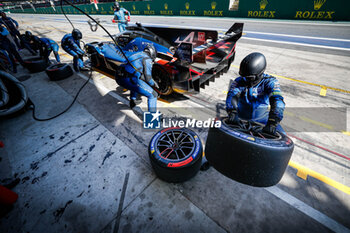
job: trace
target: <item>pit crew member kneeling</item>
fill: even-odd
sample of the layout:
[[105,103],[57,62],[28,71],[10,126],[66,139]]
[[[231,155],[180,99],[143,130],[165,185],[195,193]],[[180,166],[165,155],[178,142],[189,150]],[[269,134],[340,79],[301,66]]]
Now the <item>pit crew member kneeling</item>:
[[141,102],[137,100],[138,94],[146,96],[148,99],[148,111],[154,113],[157,109],[157,101],[158,93],[151,87],[157,87],[157,85],[152,78],[152,71],[153,61],[155,60],[157,52],[153,45],[148,44],[145,48],[143,52],[138,52],[132,55],[127,59],[132,63],[125,66],[125,73],[116,73],[116,82],[121,86],[129,90],[130,90],[130,108],[134,107]]
[[[282,119],[285,106],[278,81],[275,77],[268,75],[264,73],[267,64],[265,56],[260,53],[251,53],[243,59],[240,65],[239,73],[241,76],[235,79],[232,83],[226,99],[226,110],[229,116],[229,122],[233,124],[239,124],[240,119],[249,120],[265,124],[263,132],[270,134],[276,134],[276,130],[280,132],[285,133],[281,126],[279,124]],[[268,109],[270,105],[270,112]]]
[[62,38],[61,42],[61,46],[63,49],[65,51],[72,56],[73,56],[73,66],[75,71],[78,72],[81,70],[88,70],[84,65],[83,60],[83,56],[85,53],[80,47],[80,41],[82,38],[82,33],[77,29],[73,29],[72,33],[71,34],[67,34]]

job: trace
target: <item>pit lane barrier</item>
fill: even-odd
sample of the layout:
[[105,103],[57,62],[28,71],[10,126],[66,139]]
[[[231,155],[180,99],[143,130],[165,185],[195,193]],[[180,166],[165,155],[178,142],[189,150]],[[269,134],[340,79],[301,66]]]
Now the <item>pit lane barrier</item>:
[[[153,0],[151,1],[135,1],[121,2],[121,7],[125,8],[133,15],[149,15],[172,16],[196,16],[217,17],[248,18],[271,19],[309,20],[340,21],[350,21],[350,14],[347,13],[350,6],[350,1],[340,0],[286,0],[282,1],[278,0],[194,0],[179,0],[175,1],[165,0]],[[29,5],[18,5],[9,11],[13,13],[46,14],[62,14],[62,10],[59,6],[35,7],[38,5],[32,4],[33,8]],[[76,6],[88,14],[113,15],[113,3],[97,3],[95,4],[77,4]],[[64,11],[68,14],[80,14],[80,12],[71,6],[63,6]]]

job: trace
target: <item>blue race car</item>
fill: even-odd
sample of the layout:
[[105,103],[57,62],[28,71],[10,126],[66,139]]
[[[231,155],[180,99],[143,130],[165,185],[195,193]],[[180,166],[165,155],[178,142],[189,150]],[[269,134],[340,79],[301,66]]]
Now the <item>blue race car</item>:
[[[220,34],[214,30],[161,27],[145,27],[138,23],[136,25],[127,27],[125,31],[116,35],[115,39],[119,46],[127,57],[136,52],[142,51],[147,44],[153,44],[157,51],[157,57],[153,66],[152,77],[158,84],[158,93],[162,95],[169,95],[174,91],[180,93],[197,93],[203,88],[216,78],[228,71],[235,56],[236,43],[242,35],[243,27],[243,23],[236,23],[224,34]],[[124,56],[117,46],[112,42],[95,42],[86,44],[85,48],[90,58],[92,69],[114,79],[116,74],[127,62]]]

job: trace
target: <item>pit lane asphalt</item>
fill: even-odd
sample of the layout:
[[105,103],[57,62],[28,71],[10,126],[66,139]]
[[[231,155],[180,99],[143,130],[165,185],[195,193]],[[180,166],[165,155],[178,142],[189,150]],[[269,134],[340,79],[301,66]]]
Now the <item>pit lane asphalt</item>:
[[[344,77],[349,77],[348,65],[349,57],[337,55],[330,55],[327,50],[321,49],[322,56],[318,53],[291,48],[279,49],[275,46],[262,47],[258,44],[253,44],[240,40],[237,46],[237,54],[236,59],[229,73],[218,79],[198,95],[186,96],[177,96],[169,98],[159,104],[163,109],[171,107],[188,107],[201,109],[200,114],[191,112],[196,116],[201,117],[211,116],[216,113],[215,108],[218,103],[223,104],[230,78],[237,76],[237,66],[242,58],[247,54],[253,51],[261,51],[267,56],[269,64],[268,72],[279,74],[288,77],[293,77],[349,90],[349,84],[344,82]],[[118,124],[122,121],[115,119],[115,110],[108,107],[115,101],[103,97],[107,93],[115,93],[116,84],[112,80],[97,74],[93,78],[94,85],[89,86],[79,99],[80,103],[112,132],[139,155],[144,157],[150,134],[135,128],[131,122],[125,120],[122,126]],[[277,187],[349,227],[345,218],[349,213],[349,205],[348,196],[332,187],[329,187],[320,181],[309,178],[306,182],[296,177],[294,169],[290,168],[281,182]],[[292,159],[297,162],[344,184],[349,186],[349,162],[337,157],[332,154],[295,140],[296,146]],[[199,178],[192,183],[186,183],[179,186],[185,196],[202,209],[225,229],[229,231],[234,231],[238,229],[247,230],[246,226],[254,223],[243,224],[242,228],[237,228],[237,222],[223,213],[230,212],[230,206],[223,203],[230,203],[234,206],[234,202],[230,201],[232,190],[226,189],[227,193],[223,194],[221,201],[211,200],[213,193],[206,191]],[[319,89],[309,86],[284,80],[279,80],[284,93],[287,106],[310,107],[320,106],[325,107],[349,107],[349,95],[341,93],[328,91],[326,98],[319,96]],[[323,132],[319,133],[305,132],[297,132],[298,136],[347,155],[349,150],[349,136],[339,132]],[[67,23],[54,21],[41,22],[22,20],[22,28],[27,28],[35,32],[59,41],[62,37],[63,33],[71,30]],[[79,80],[79,76],[59,83],[64,90],[73,95],[83,80]],[[90,42],[97,39],[107,39],[100,29],[95,33],[90,33],[87,25],[81,25],[84,32],[84,37]],[[212,172],[202,174],[201,178],[207,180],[209,185],[213,185],[217,176]],[[198,192],[205,192],[197,201],[191,197],[196,196]],[[126,97],[128,93],[123,93],[119,89],[116,95]],[[261,218],[256,216],[255,225],[260,225]],[[134,136],[126,134],[126,130],[134,130]],[[325,230],[315,227],[313,222],[311,229]],[[258,231],[263,229],[255,226],[253,231]],[[205,140],[205,132],[201,132],[201,137]],[[108,28],[116,31],[114,24]],[[68,57],[62,56],[63,60],[70,61]],[[294,225],[288,221],[285,227]],[[145,107],[145,98],[141,107]],[[147,16],[143,21],[150,20]],[[101,85],[107,90],[101,90]],[[223,214],[216,213],[222,210]],[[128,117],[132,118],[130,111]],[[304,218],[306,222],[312,221]],[[127,139],[132,139],[129,143]],[[208,205],[208,200],[212,201]],[[17,19],[21,18],[13,16]]]

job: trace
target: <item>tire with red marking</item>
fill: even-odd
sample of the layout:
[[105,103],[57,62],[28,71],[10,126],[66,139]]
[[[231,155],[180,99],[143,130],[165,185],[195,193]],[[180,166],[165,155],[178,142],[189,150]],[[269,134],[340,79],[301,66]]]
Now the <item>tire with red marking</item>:
[[65,79],[73,75],[73,73],[74,73],[72,69],[68,64],[60,63],[59,64],[55,64],[51,65],[46,69],[46,73],[50,79],[52,81],[56,81]]
[[162,180],[173,183],[177,183],[186,181],[195,176],[201,167],[203,151],[202,144],[198,135],[190,129],[176,127],[172,128],[163,129],[153,136],[149,145],[149,157],[153,168],[157,176]]

